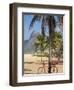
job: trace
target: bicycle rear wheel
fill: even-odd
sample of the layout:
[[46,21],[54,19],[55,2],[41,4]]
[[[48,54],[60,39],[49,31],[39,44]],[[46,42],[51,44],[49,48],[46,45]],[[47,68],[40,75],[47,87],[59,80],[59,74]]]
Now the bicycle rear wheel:
[[45,68],[41,67],[39,67],[37,71],[38,74],[41,74],[46,73]]

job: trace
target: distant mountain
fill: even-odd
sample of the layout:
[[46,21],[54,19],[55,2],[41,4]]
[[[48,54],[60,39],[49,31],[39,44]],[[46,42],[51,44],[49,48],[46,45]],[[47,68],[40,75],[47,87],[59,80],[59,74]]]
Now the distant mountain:
[[31,35],[29,40],[25,40],[24,43],[24,53],[33,53],[34,49],[34,46],[33,46],[35,42],[37,37],[40,33],[37,33],[33,31]]

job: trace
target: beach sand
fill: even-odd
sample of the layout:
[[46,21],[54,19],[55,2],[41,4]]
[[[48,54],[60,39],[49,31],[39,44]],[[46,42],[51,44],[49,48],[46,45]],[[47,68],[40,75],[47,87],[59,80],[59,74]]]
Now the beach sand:
[[[42,57],[42,61],[44,61],[45,64],[43,68],[43,64],[41,61],[41,57],[38,57],[31,54],[24,54],[24,74],[42,74],[40,73],[45,74],[49,73],[48,72],[48,58],[46,57]],[[51,69],[52,73],[55,73],[56,73],[56,69],[57,67],[58,71],[57,73],[63,73],[63,63],[55,65],[56,66],[55,71],[53,72],[53,68]],[[58,60],[56,58],[52,58],[52,60]]]

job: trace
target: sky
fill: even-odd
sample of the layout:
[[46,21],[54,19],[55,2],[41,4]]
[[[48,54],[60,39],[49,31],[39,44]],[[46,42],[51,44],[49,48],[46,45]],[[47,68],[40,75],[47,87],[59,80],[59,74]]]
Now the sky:
[[[33,31],[37,33],[38,32],[40,32],[41,28],[41,21],[36,21],[32,29],[30,30],[29,31],[29,27],[34,15],[32,14],[24,14],[23,16],[24,22],[24,26],[23,24],[24,30],[24,40],[29,40],[30,36]],[[54,29],[57,31],[60,31],[60,28],[58,26]],[[57,23],[58,19],[57,16],[54,16]],[[46,29],[47,33],[48,31],[48,26]],[[58,17],[59,17],[59,16],[58,15]]]
[[35,24],[33,28],[33,30],[29,30],[29,28],[31,21],[33,17],[33,15],[24,15],[23,19],[24,17],[24,40],[25,40],[29,39],[31,34],[33,31],[34,29],[35,32],[39,32],[41,27],[41,23],[39,22],[35,22]]

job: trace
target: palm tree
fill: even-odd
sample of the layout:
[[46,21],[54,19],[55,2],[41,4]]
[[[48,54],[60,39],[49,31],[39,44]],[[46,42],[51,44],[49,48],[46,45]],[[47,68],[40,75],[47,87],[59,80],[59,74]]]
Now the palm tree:
[[52,38],[51,46],[53,50],[54,51],[56,52],[52,52],[58,57],[59,62],[60,60],[60,58],[62,54],[63,48],[62,50],[63,46],[63,40],[62,36],[60,32],[54,32],[54,36],[53,37],[55,38]]
[[38,35],[36,40],[34,44],[35,50],[35,52],[40,51],[41,61],[42,63],[42,58],[44,51],[47,47],[47,42],[44,38],[43,35]]
[[48,69],[48,73],[51,73],[51,62],[50,64],[51,56],[51,38],[52,40],[54,30],[56,26],[56,22],[54,16],[52,15],[42,15],[36,14],[38,15],[34,15],[34,17],[33,17],[31,22],[30,25],[29,29],[33,28],[33,24],[34,25],[36,21],[40,21],[41,23],[41,31],[43,36],[45,37],[45,31],[47,26],[48,28],[48,32],[49,36],[48,36],[49,50],[49,54],[48,59],[49,57]]
[[[37,55],[38,50],[38,46],[39,46],[37,42],[35,42],[33,46],[34,46],[34,55],[36,55]],[[35,53],[36,53],[36,54],[35,54]]]

